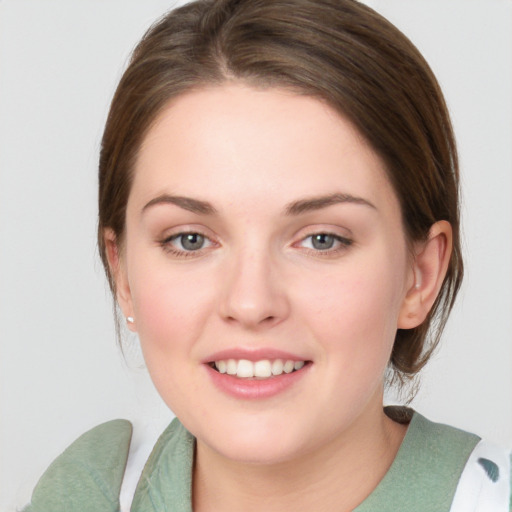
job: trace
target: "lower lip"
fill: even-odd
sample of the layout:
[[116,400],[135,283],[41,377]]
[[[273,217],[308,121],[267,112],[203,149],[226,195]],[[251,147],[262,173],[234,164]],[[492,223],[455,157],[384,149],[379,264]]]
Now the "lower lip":
[[222,374],[209,366],[205,365],[210,377],[215,385],[223,392],[236,398],[243,399],[263,399],[275,396],[287,390],[293,386],[305,376],[308,372],[311,365],[309,362],[300,370],[287,374],[283,374],[265,379],[245,379],[226,374]]

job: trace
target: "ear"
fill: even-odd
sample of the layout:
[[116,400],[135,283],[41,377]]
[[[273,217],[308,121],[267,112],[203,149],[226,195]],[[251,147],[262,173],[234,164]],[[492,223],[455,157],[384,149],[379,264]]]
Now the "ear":
[[400,311],[398,322],[398,328],[409,329],[416,327],[424,321],[431,309],[437,297],[443,283],[449,263],[452,249],[452,228],[448,221],[438,221],[430,228],[428,239],[424,242],[419,243],[415,248],[415,253],[409,287]]
[[104,230],[104,238],[107,257],[111,274],[115,283],[116,299],[127,321],[128,328],[136,333],[132,300],[128,278],[124,262],[121,255],[121,249],[118,243],[116,235],[112,229],[108,228]]

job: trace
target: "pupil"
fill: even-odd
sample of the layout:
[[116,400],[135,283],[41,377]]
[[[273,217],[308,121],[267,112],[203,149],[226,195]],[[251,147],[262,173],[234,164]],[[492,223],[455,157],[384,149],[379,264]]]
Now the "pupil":
[[317,249],[324,250],[332,248],[332,247],[334,243],[334,238],[332,235],[326,234],[318,234],[313,236],[312,243],[313,247]]
[[191,233],[182,236],[182,244],[185,249],[190,250],[196,250],[201,248],[204,242],[204,238],[202,235],[195,233]]

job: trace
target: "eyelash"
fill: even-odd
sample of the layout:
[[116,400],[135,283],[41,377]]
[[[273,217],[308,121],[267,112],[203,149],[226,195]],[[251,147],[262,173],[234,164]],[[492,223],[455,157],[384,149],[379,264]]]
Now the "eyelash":
[[[182,258],[195,257],[200,256],[206,249],[217,244],[207,236],[198,231],[187,231],[171,235],[159,242],[159,243],[166,252],[174,256]],[[337,248],[317,249],[306,247],[302,248],[306,253],[316,257],[333,257],[344,251],[353,244],[353,240],[341,236],[331,232],[319,231],[310,234],[300,239],[298,243],[293,244],[293,246],[303,243],[307,240],[317,236],[328,236],[333,238],[335,243],[339,244]],[[202,247],[196,250],[180,250],[173,246],[172,242],[188,235],[198,235],[210,244],[206,247]]]
[[310,234],[302,238],[299,243],[303,243],[307,240],[319,236],[329,236],[333,238],[335,245],[337,242],[338,246],[334,248],[323,249],[325,250],[311,248],[307,247],[303,247],[303,249],[306,253],[316,257],[336,257],[341,253],[345,251],[353,244],[353,240],[330,232],[324,231],[318,231]]
[[172,242],[188,235],[198,235],[204,238],[204,240],[209,242],[210,246],[216,244],[208,236],[198,231],[189,231],[185,232],[181,232],[170,236],[161,241],[160,244],[164,250],[168,253],[173,255],[177,257],[185,258],[190,257],[195,257],[203,253],[204,246],[197,250],[182,250],[178,249],[172,245]]

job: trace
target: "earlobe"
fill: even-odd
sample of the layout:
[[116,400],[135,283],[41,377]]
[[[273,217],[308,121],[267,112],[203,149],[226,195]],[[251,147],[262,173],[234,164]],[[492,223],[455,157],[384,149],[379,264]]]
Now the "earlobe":
[[106,253],[111,274],[114,280],[115,284],[116,299],[127,321],[127,325],[129,329],[136,332],[130,288],[124,263],[121,256],[121,251],[115,234],[111,228],[106,228],[104,234]]
[[416,246],[412,272],[413,282],[406,293],[398,319],[398,328],[407,329],[417,327],[425,320],[438,295],[448,268],[452,249],[452,227],[447,221],[438,221],[430,228],[428,239]]

